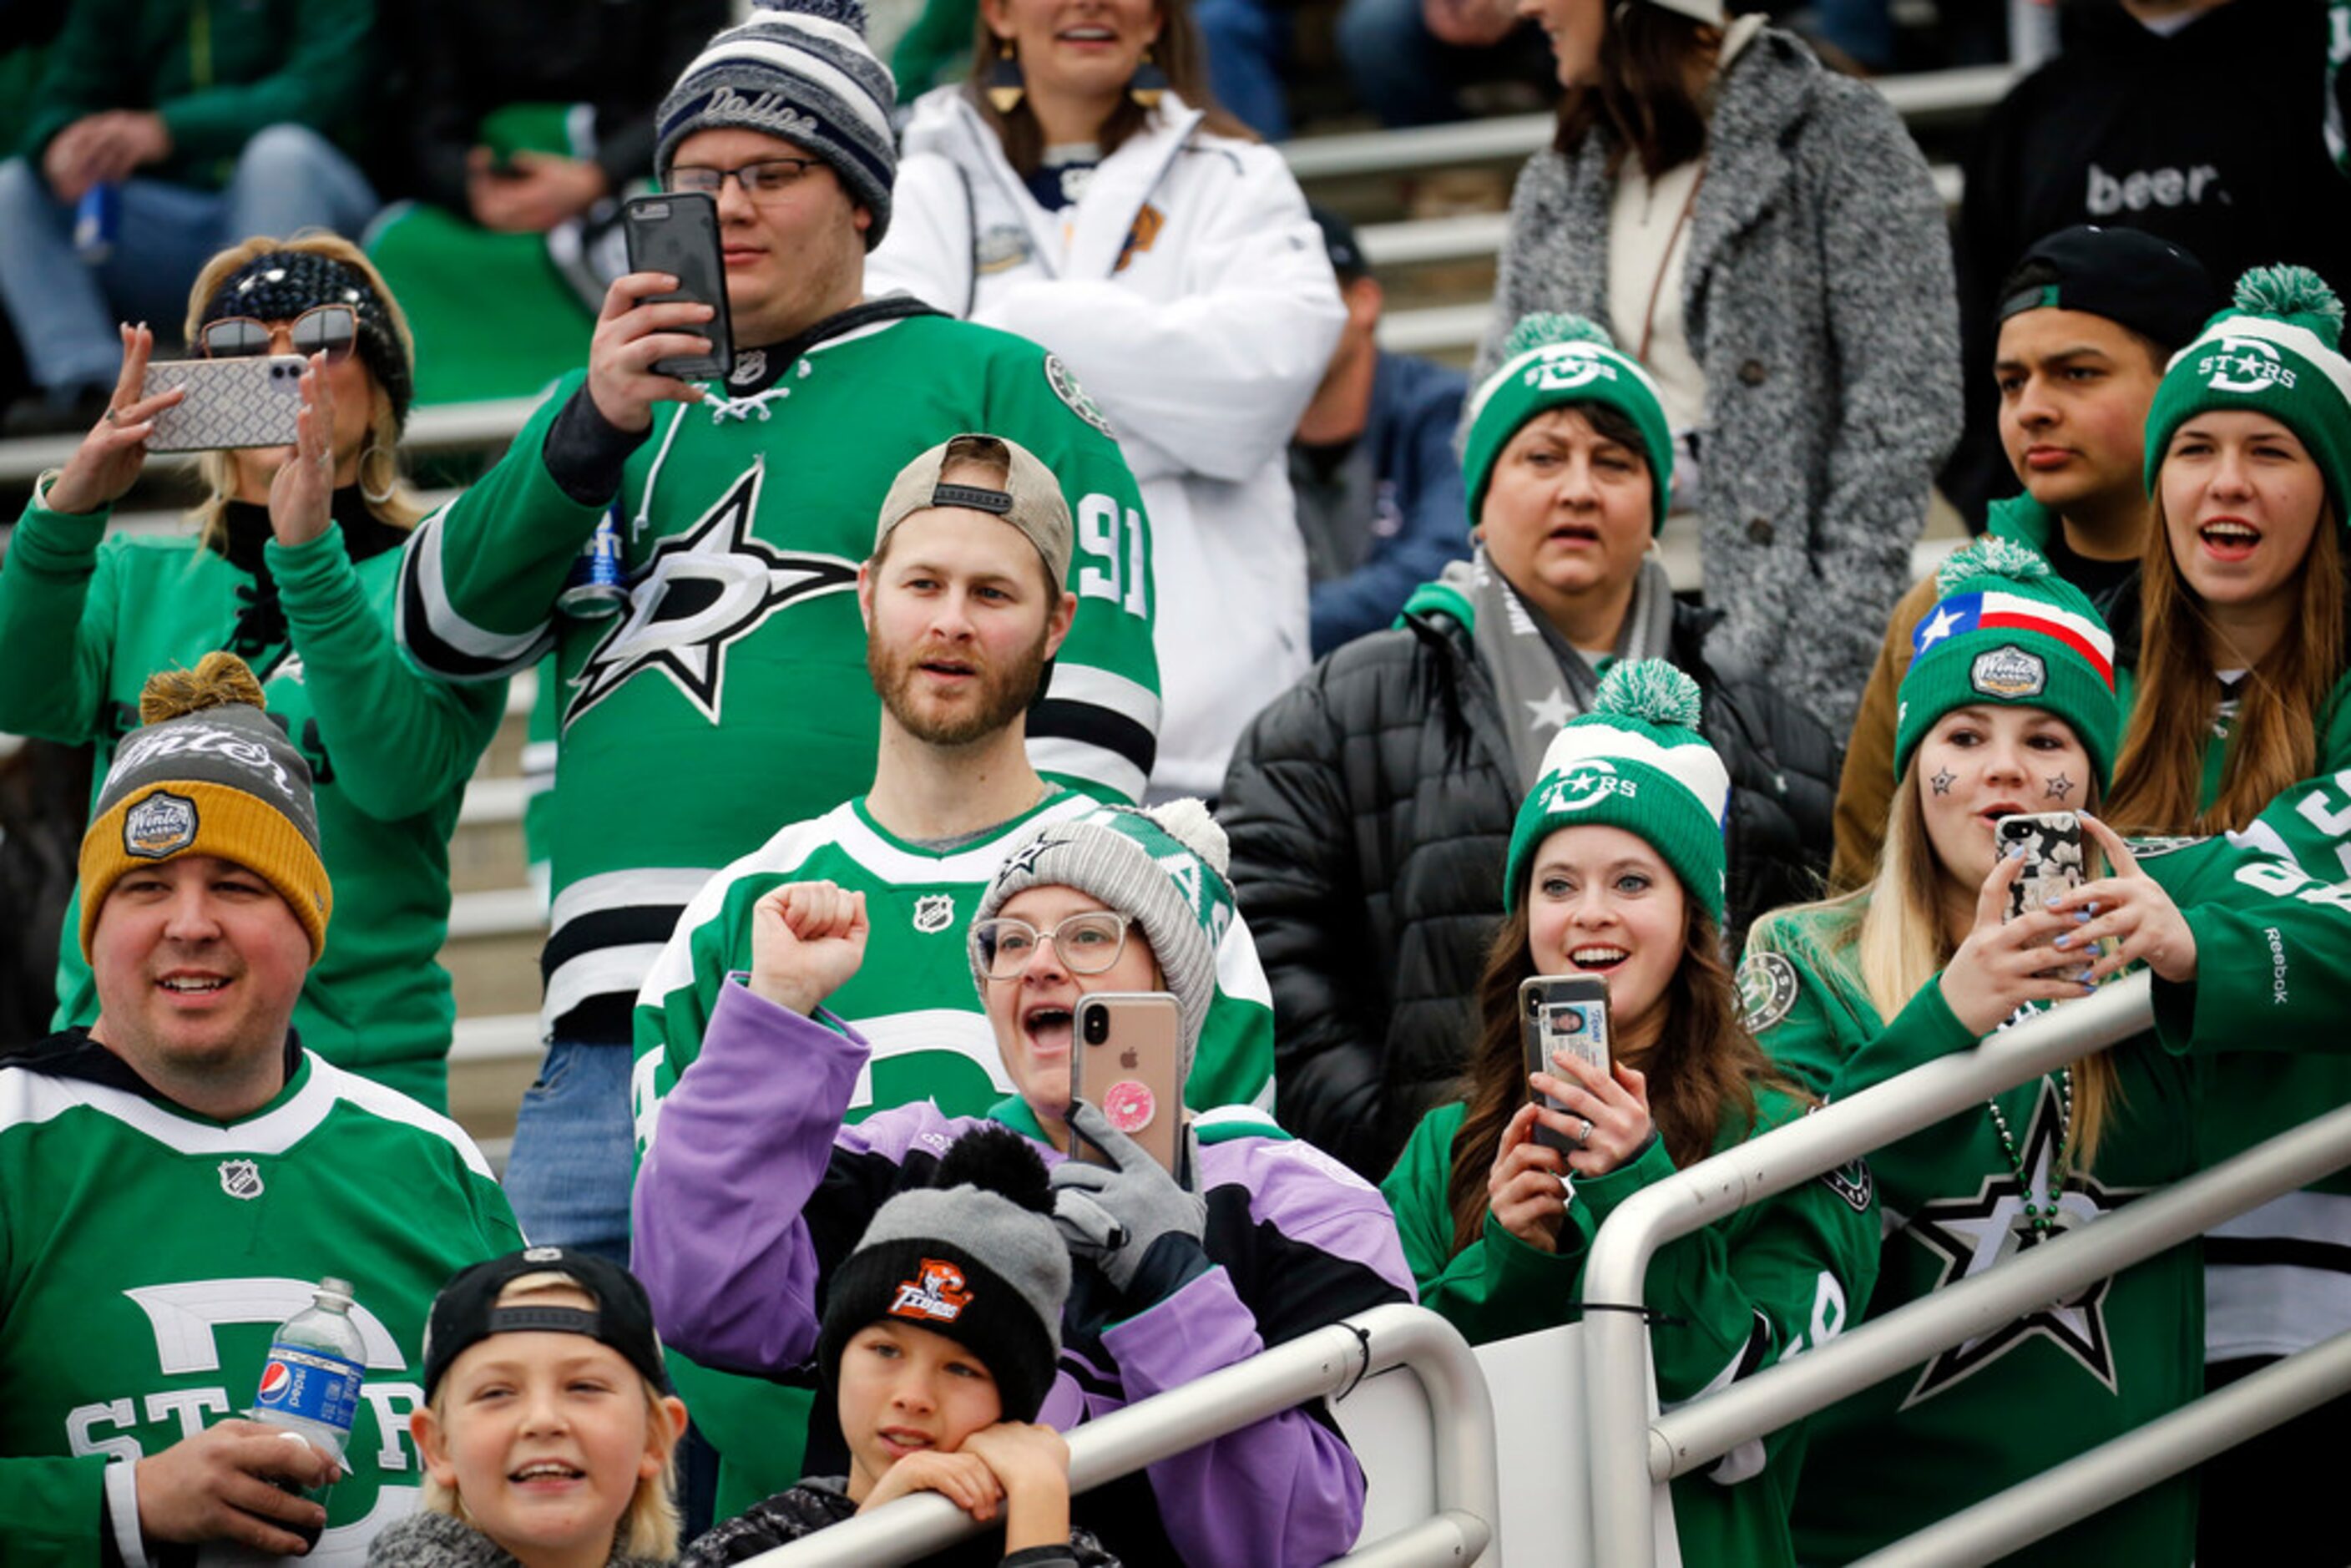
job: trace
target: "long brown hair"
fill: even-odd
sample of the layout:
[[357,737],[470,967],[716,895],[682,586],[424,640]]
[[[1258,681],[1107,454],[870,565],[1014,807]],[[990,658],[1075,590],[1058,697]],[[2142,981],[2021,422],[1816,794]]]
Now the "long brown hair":
[[2205,756],[2211,725],[2222,694],[2215,664],[2228,657],[2225,643],[2174,557],[2158,486],[2140,562],[2141,628],[2136,689],[2116,768],[2110,816],[2125,832],[2210,834],[2244,829],[2285,789],[2315,772],[2317,718],[2344,671],[2345,583],[2334,506],[2325,498],[2301,567],[2298,602],[2288,632],[2247,674],[2216,797],[2208,810],[2201,803]]
[[1710,88],[1699,92],[1691,88],[1694,66],[1717,55],[1723,37],[1721,27],[1649,4],[1617,5],[1604,8],[1595,84],[1570,88],[1558,105],[1553,148],[1563,156],[1572,154],[1595,128],[1604,123],[1615,136],[1605,164],[1611,178],[1619,173],[1628,153],[1636,157],[1645,174],[1652,179],[1702,154],[1708,143]]
[[[1646,1078],[1652,1119],[1676,1166],[1687,1166],[1711,1155],[1726,1122],[1751,1132],[1757,1113],[1756,1088],[1766,1083],[1794,1099],[1804,1100],[1802,1092],[1784,1079],[1741,1024],[1729,970],[1719,954],[1719,935],[1696,900],[1688,899],[1681,958],[1660,999],[1665,1017],[1656,1042],[1635,1064]],[[1455,1222],[1454,1252],[1468,1247],[1479,1236],[1489,1200],[1488,1183],[1504,1128],[1528,1095],[1520,1020],[1519,986],[1536,972],[1526,900],[1521,898],[1490,945],[1478,987],[1479,1030],[1468,1075],[1468,1109],[1454,1139],[1447,1197]]]
[[[1216,105],[1206,71],[1206,51],[1185,0],[1155,0],[1162,28],[1149,56],[1166,76],[1170,89],[1187,105],[1204,111],[1206,128],[1217,135],[1256,141],[1256,133]],[[975,47],[963,91],[983,120],[994,130],[1013,169],[1024,179],[1037,172],[1044,148],[1043,131],[1026,95],[1008,111],[999,111],[987,97],[986,82],[1008,40],[999,40],[989,25],[984,3],[976,16]],[[1147,125],[1152,112],[1123,93],[1096,132],[1095,144],[1104,159]]]

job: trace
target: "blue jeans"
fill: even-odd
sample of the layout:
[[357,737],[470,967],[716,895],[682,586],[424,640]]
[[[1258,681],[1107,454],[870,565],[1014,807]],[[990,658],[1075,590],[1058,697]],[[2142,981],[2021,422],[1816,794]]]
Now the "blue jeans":
[[550,1043],[538,1077],[524,1094],[503,1182],[507,1195],[528,1242],[582,1249],[623,1265],[628,1263],[633,1151],[629,1085],[634,1052],[627,1045],[557,1040]]
[[0,164],[0,297],[20,340],[32,382],[55,394],[114,383],[120,365],[120,319],[155,322],[168,338],[186,313],[190,288],[205,260],[251,235],[289,236],[304,227],[326,227],[356,236],[379,203],[357,166],[317,133],[298,124],[265,127],[246,143],[226,187],[215,192],[134,177],[121,187],[118,238],[110,259],[93,269],[80,259],[72,246],[73,207],[57,199],[38,168],[20,157]]
[[1211,91],[1217,103],[1268,141],[1286,141],[1290,131],[1281,68],[1290,49],[1290,15],[1282,0],[1197,0],[1192,13],[1206,48]]

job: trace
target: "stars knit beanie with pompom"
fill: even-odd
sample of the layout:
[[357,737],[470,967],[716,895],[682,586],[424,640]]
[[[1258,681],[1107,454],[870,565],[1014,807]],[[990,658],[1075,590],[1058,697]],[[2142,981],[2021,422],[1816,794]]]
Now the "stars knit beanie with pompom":
[[2102,792],[2110,783],[2122,718],[2115,685],[2113,638],[2097,611],[2076,586],[2056,575],[2044,557],[2021,542],[1992,537],[1952,554],[1938,571],[1938,601],[1913,632],[1914,659],[1899,687],[1893,769],[1899,779],[1921,739],[1945,714],[1961,706],[1981,704],[2043,708],[2069,723],[2089,755]]
[[1539,780],[1518,812],[1506,865],[1506,901],[1513,909],[1524,901],[1533,857],[1543,841],[1555,831],[1578,825],[1604,825],[1625,830],[1651,844],[1719,929],[1724,918],[1726,865],[1724,833],[1730,784],[1726,768],[1700,733],[1701,695],[1696,681],[1667,661],[1652,659],[1619,663],[1601,682],[1591,711],[1564,725],[1545,753]]
[[2339,348],[2345,321],[2344,304],[2317,274],[2304,267],[2279,266],[2252,268],[2237,282],[2231,307],[2213,316],[2198,337],[2172,359],[2154,399],[2146,427],[2144,483],[2153,496],[2163,458],[2179,427],[2199,413],[2221,410],[2255,412],[2271,416],[2294,433],[2320,467],[2337,523],[2351,524],[2351,365]]
[[1539,312],[1521,319],[1506,340],[1499,366],[1472,392],[1463,465],[1469,523],[1477,525],[1495,462],[1519,429],[1536,415],[1556,407],[1599,403],[1616,409],[1635,424],[1649,468],[1653,493],[1653,531],[1662,526],[1670,500],[1674,444],[1656,384],[1637,361],[1617,350],[1605,329],[1582,316]]

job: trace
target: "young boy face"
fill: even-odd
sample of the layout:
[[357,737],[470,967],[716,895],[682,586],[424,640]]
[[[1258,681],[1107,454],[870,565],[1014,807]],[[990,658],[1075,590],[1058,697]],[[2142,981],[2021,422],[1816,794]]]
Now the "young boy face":
[[2036,308],[2010,317],[2001,326],[1996,350],[1995,375],[2001,392],[1999,428],[2005,454],[2026,489],[2043,505],[2061,514],[2073,507],[2137,500],[2141,495],[2144,426],[2162,371],[2146,341],[2107,318],[2061,308]]
[[852,1457],[851,1498],[858,1501],[900,1459],[919,1451],[956,1452],[969,1434],[997,1423],[1002,1416],[1002,1401],[993,1377],[978,1358],[958,1342],[927,1329],[883,1319],[867,1326],[852,1338],[842,1352],[838,1376],[838,1419]]
[[[643,1378],[619,1353],[584,1334],[559,1331],[496,1333],[462,1352],[444,1375],[434,1406],[415,1411],[411,1423],[430,1473],[460,1498],[477,1528],[519,1559],[600,1543],[609,1548],[616,1524],[629,1508],[640,1481],[660,1474],[673,1433],[658,1432]],[[549,1290],[529,1292],[532,1304],[595,1308],[584,1291]]]

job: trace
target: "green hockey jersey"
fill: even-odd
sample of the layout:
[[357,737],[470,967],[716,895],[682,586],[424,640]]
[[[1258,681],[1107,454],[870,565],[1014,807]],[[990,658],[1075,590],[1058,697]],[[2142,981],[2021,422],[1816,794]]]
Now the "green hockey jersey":
[[0,1059],[0,1566],[78,1568],[100,1562],[104,1537],[123,1519],[138,1544],[130,1465],[251,1406],[273,1328],[308,1305],[318,1280],[330,1274],[352,1282],[368,1369],[346,1458],[352,1472],[333,1486],[326,1535],[306,1563],[359,1567],[372,1534],[413,1506],[423,1476],[406,1418],[422,1401],[422,1337],[430,1300],[457,1268],[522,1245],[507,1203],[477,1151],[457,1126],[405,1097],[303,1052],[284,1090],[256,1113],[227,1125],[192,1114],[147,1092],[105,1049],[68,1033]]
[[[1903,1139],[1870,1155],[1887,1228],[1872,1313],[1888,1312],[2107,1213],[2198,1168],[2205,1130],[2231,1112],[2210,1092],[2210,1053],[2251,1045],[2273,1051],[2346,1048],[2338,1019],[2351,995],[2351,890],[2317,883],[2277,861],[2213,840],[2142,845],[2141,864],[2184,911],[2199,941],[2199,979],[2187,986],[2155,981],[2157,1030],[2110,1051],[2119,1082],[2092,1170],[2064,1164],[2071,1097],[2062,1074],[2036,1080]],[[1848,1562],[2163,1414],[2201,1393],[2203,1291],[2200,1249],[2189,1245],[2150,1258],[2064,1300],[1963,1343],[1816,1416],[1793,1521],[1805,1562]],[[1850,909],[1791,911],[1757,925],[1739,977],[1749,1026],[1782,1067],[1824,1096],[1846,1096],[1976,1042],[1929,983],[1890,1022],[1881,1019],[1852,977],[1842,931]],[[2186,1563],[2194,1552],[2193,1478],[2174,1478],[2003,1560],[2022,1563]],[[2023,1210],[2056,1204],[2054,1226],[2038,1231]]]
[[[322,857],[336,891],[337,915],[293,1016],[306,1044],[331,1061],[390,1084],[437,1109],[446,1103],[446,1061],[455,1013],[450,977],[436,960],[448,929],[449,845],[468,779],[503,715],[504,683],[461,689],[418,678],[401,665],[391,634],[399,536],[351,505],[350,490],[338,496],[340,524],[298,548],[277,545],[258,507],[234,508],[227,555],[191,538],[104,537],[104,517],[68,517],[28,505],[0,572],[0,661],[19,674],[0,683],[0,729],[96,747],[93,800],[120,737],[137,726],[141,688],[155,671],[191,667],[215,648],[238,652],[261,677],[269,712],[302,752],[314,775]],[[89,1024],[99,1011],[95,988],[78,946],[78,904],[68,908],[59,965],[57,1027]]]
[[[1150,534],[1134,479],[1104,424],[1064,366],[1029,341],[981,327],[929,315],[870,322],[818,343],[757,395],[658,408],[652,434],[627,460],[618,497],[582,504],[556,484],[542,455],[549,430],[585,372],[560,383],[499,465],[420,528],[403,564],[399,631],[409,658],[431,674],[464,682],[522,669],[553,648],[562,712],[550,831],[553,893],[543,1015],[555,1034],[625,1041],[634,995],[686,903],[716,870],[757,846],[778,823],[813,819],[869,787],[878,750],[879,703],[869,682],[853,584],[891,478],[917,454],[959,432],[987,431],[1024,444],[1062,480],[1076,528],[1069,584],[1081,604],[1043,700],[1029,717],[1029,754],[1041,774],[1109,800],[1140,799],[1159,723]],[[628,597],[619,614],[587,620],[557,612],[557,595],[609,503],[619,528]]]
[[[851,1099],[851,1124],[881,1109],[928,1099],[946,1116],[981,1116],[1014,1092],[972,978],[966,937],[973,915],[1011,843],[1029,828],[1093,810],[1090,796],[1061,791],[979,839],[941,853],[896,838],[872,818],[862,795],[813,821],[792,824],[716,875],[693,900],[646,979],[634,1015],[637,1054],[632,1085],[641,1158],[662,1100],[698,1054],[705,1028],[728,975],[750,968],[750,907],[782,883],[822,879],[864,894],[871,933],[859,973],[825,1001],[826,1010],[852,1025],[872,1045],[872,1057]],[[724,1458],[719,1500],[722,1517],[797,1482],[798,1437],[807,1426],[806,1392],[709,1371],[671,1353],[681,1392]],[[1270,989],[1244,922],[1237,917],[1227,929],[1218,951],[1218,987],[1234,1005],[1211,1009],[1186,1096],[1196,1111],[1238,1103],[1270,1113],[1273,1095],[1273,1032]]]
[[[1651,1264],[1643,1303],[1663,1316],[1650,1333],[1658,1394],[1667,1406],[1709,1393],[1836,1335],[1868,1297],[1878,1268],[1878,1219],[1866,1165],[1859,1163],[1743,1209],[1660,1250]],[[1447,1193],[1453,1145],[1468,1107],[1458,1101],[1425,1114],[1381,1189],[1393,1208],[1421,1301],[1478,1343],[1551,1328],[1573,1319],[1585,1259],[1601,1226],[1623,1199],[1675,1171],[1662,1139],[1655,1139],[1636,1160],[1602,1177],[1577,1179],[1554,1254],[1528,1246],[1488,1215],[1479,1241],[1457,1253]],[[1684,1563],[1752,1567],[1794,1562],[1787,1519],[1805,1451],[1802,1425],[1734,1450],[1708,1469],[1672,1483],[1676,1525]],[[1754,1128],[1724,1127],[1716,1152],[1801,1115],[1800,1102],[1765,1088]]]

